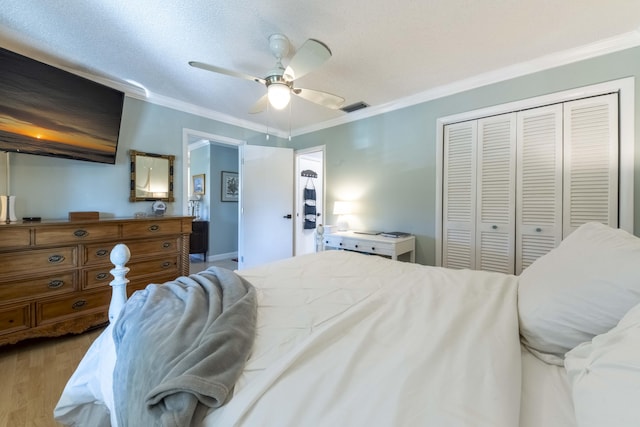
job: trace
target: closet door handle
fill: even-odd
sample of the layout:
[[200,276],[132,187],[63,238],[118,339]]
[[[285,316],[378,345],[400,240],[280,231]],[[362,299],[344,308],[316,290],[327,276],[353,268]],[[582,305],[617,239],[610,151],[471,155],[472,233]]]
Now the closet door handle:
[[292,214],[286,214],[288,215],[284,215],[283,218],[287,219],[291,219],[292,218]]

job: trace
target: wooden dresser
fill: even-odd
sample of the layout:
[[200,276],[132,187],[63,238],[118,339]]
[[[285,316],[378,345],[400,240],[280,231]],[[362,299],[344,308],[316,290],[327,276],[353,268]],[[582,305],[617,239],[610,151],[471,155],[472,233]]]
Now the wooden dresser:
[[189,238],[192,228],[192,217],[148,217],[144,218],[108,219],[85,221],[67,221],[61,220],[0,224],[0,345],[12,343],[28,338],[78,333],[108,321],[108,307],[111,296],[110,251],[116,243],[126,243],[130,250],[128,295],[150,283],[163,283],[189,273]]

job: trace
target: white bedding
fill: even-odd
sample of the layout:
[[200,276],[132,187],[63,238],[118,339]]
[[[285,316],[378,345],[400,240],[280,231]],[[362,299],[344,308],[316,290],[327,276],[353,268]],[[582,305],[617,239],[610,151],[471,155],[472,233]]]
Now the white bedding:
[[285,261],[242,273],[258,290],[260,310],[256,351],[247,365],[247,381],[242,381],[232,400],[221,410],[211,413],[204,425],[351,426],[514,426],[518,424],[520,385],[520,353],[516,307],[516,282],[515,277],[483,272],[457,271],[395,262],[348,252],[332,251]]
[[570,385],[567,373],[564,367],[546,363],[529,351],[526,347],[522,345],[522,386],[520,422],[520,427],[577,427]]
[[[258,290],[258,332],[252,355],[229,403],[205,418],[204,426],[336,426],[471,426],[512,427],[519,425],[521,389],[521,359],[516,298],[517,280],[514,276],[486,272],[446,269],[399,262],[343,251],[328,251],[283,261],[241,272]],[[109,390],[108,363],[89,353],[64,391],[57,413],[71,411],[74,403],[90,394],[87,389]],[[111,337],[102,335],[96,350],[109,343]],[[113,400],[106,396],[95,396],[96,400]],[[93,372],[101,375],[87,378]]]

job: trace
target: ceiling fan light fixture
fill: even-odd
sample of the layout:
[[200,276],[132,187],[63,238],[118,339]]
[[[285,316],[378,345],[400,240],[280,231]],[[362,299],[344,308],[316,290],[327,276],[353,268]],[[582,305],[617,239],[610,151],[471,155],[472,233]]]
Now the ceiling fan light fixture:
[[283,83],[274,82],[268,86],[267,91],[267,96],[270,103],[273,108],[280,110],[284,108],[289,104],[291,96],[290,92],[290,88],[287,84]]

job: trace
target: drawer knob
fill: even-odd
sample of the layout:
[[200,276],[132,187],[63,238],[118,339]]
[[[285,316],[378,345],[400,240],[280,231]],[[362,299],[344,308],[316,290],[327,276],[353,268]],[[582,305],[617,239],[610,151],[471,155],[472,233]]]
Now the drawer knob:
[[358,248],[360,246],[357,244],[356,243],[355,248]]
[[374,251],[375,251],[375,247],[371,247],[371,250]]
[[171,247],[171,243],[169,242],[163,242],[163,248],[169,248]]
[[80,238],[86,237],[89,233],[85,230],[81,229],[79,229],[73,232],[74,236]]
[[148,228],[149,231],[154,232],[158,231],[160,228],[160,226],[156,224],[152,224],[154,225],[150,225]]
[[543,230],[539,227],[535,229],[536,232],[540,232]]
[[96,251],[96,256],[101,257],[102,257],[106,256],[109,252],[109,250],[105,249],[100,249]]
[[161,267],[167,269],[165,268],[169,268],[170,267],[172,263],[167,261],[168,262],[164,262]]
[[55,264],[56,263],[60,263],[64,261],[65,259],[66,258],[62,255],[51,255],[48,259],[49,263]]
[[492,225],[492,227],[491,228],[495,230],[499,227],[496,225]]
[[51,280],[48,285],[48,288],[55,289],[62,287],[64,285],[64,281],[63,280],[55,279],[53,280]]
[[341,242],[340,241],[339,246],[342,246],[344,244]]
[[79,300],[75,302],[74,302],[71,307],[75,310],[80,309],[86,305],[88,301],[84,300]]
[[108,273],[103,272],[99,272],[101,273],[96,274],[96,279],[99,280],[103,280],[109,277]]

